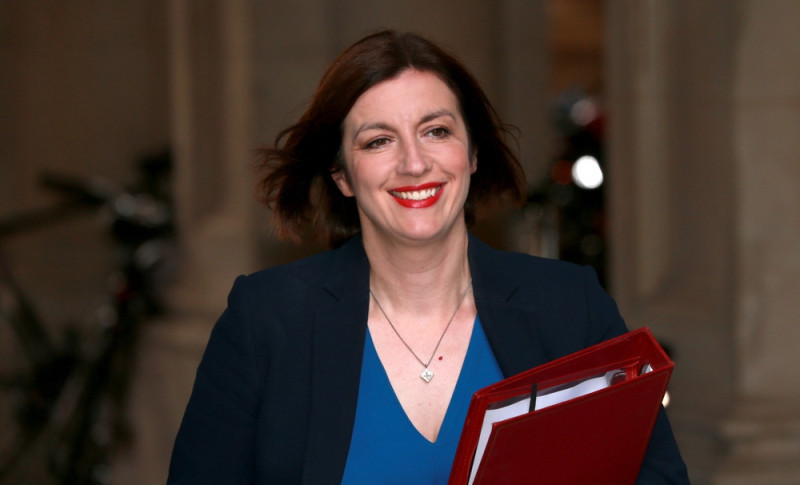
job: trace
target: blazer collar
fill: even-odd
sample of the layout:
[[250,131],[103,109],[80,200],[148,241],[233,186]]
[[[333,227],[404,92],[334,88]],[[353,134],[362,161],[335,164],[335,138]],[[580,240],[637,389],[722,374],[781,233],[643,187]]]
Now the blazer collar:
[[473,280],[473,291],[476,299],[486,302],[501,303],[506,302],[517,289],[518,283],[515,273],[508,272],[504,274],[504,253],[492,248],[470,233],[468,247],[468,256],[470,269]]
[[542,341],[536,333],[537,320],[541,319],[534,304],[526,301],[520,304],[516,294],[520,289],[520,279],[533,276],[522,273],[509,257],[509,253],[492,248],[473,236],[469,238],[469,262],[473,280],[474,294],[479,317],[496,359],[506,378],[545,362],[547,358],[542,347]]
[[369,294],[369,276],[370,268],[361,237],[357,235],[334,252],[334,258],[323,284],[324,289],[339,301],[345,301],[355,297],[361,297]]
[[[499,364],[507,377],[544,362],[547,358],[541,351],[541,342],[536,333],[537,319],[541,319],[534,304],[527,302],[519,303],[520,279],[533,276],[521,273],[510,259],[508,253],[493,248],[469,234],[468,256],[473,282],[473,292],[480,319]],[[357,236],[338,249],[322,286],[332,298],[330,305],[320,306],[315,327],[316,341],[320,343],[314,354],[315,365],[340,367],[340,371],[355,377],[355,389],[357,389],[366,331],[366,325],[369,300],[369,264],[361,238]]]

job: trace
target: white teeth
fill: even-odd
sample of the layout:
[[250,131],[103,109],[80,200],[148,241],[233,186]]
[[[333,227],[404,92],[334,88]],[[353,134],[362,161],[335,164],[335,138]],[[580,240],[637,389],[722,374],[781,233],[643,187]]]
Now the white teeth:
[[440,187],[433,188],[422,190],[406,192],[397,192],[393,191],[392,194],[397,197],[402,199],[419,201],[433,196],[436,194]]

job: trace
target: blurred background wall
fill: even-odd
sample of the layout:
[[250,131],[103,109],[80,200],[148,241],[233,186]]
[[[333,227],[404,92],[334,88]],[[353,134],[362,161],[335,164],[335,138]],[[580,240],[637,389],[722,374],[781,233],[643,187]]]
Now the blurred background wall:
[[[163,483],[172,443],[210,327],[223,308],[233,277],[319,250],[311,243],[295,247],[275,240],[267,213],[253,201],[253,151],[300,115],[327,63],[343,48],[366,33],[385,27],[420,31],[452,49],[472,68],[505,120],[521,128],[520,151],[533,193],[553,181],[554,165],[565,151],[556,113],[567,97],[591,99],[603,114],[605,281],[631,328],[649,326],[670,349],[677,364],[671,385],[670,417],[695,484],[800,483],[800,390],[798,298],[800,291],[800,166],[795,159],[800,149],[800,35],[795,30],[800,4],[792,0],[616,0],[505,0],[417,1],[307,0],[295,2],[241,0],[105,2],[101,1],[0,1],[0,218],[47,206],[56,200],[37,185],[41,171],[59,171],[131,183],[138,158],[169,147],[175,165],[173,187],[179,223],[179,272],[169,294],[169,313],[144,328],[130,406],[135,437],[113,468],[114,484]],[[51,326],[92,313],[113,255],[104,237],[102,219],[91,213],[0,241],[3,252]],[[511,210],[483,223],[475,230],[497,247],[534,252],[530,213]]]

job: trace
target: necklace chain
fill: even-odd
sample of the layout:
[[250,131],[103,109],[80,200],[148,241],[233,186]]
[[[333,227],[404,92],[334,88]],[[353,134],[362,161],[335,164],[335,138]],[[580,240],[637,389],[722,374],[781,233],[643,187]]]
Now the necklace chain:
[[472,284],[472,279],[470,279],[468,285],[464,290],[454,311],[437,342],[437,343],[427,363],[422,360],[400,334],[374,293],[370,288],[370,294],[375,301],[378,307],[392,329],[399,339],[420,364],[425,367],[420,376],[427,384],[433,377],[433,372],[429,370],[429,366],[435,355],[447,331],[452,323],[468,292]]

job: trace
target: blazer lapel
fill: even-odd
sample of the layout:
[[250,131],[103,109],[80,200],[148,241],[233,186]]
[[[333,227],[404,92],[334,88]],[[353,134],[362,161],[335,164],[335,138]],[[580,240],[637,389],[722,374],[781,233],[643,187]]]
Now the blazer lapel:
[[369,265],[359,237],[342,247],[328,273],[324,288],[332,298],[317,308],[314,326],[311,383],[311,410],[303,476],[303,484],[340,483],[345,467],[356,411],[369,302]]
[[482,325],[503,374],[508,377],[543,363],[547,360],[542,344],[536,333],[537,313],[535,307],[512,304],[511,299],[519,287],[519,278],[524,277],[508,260],[503,253],[490,247],[473,236],[469,238],[469,260],[473,281],[475,301]]

